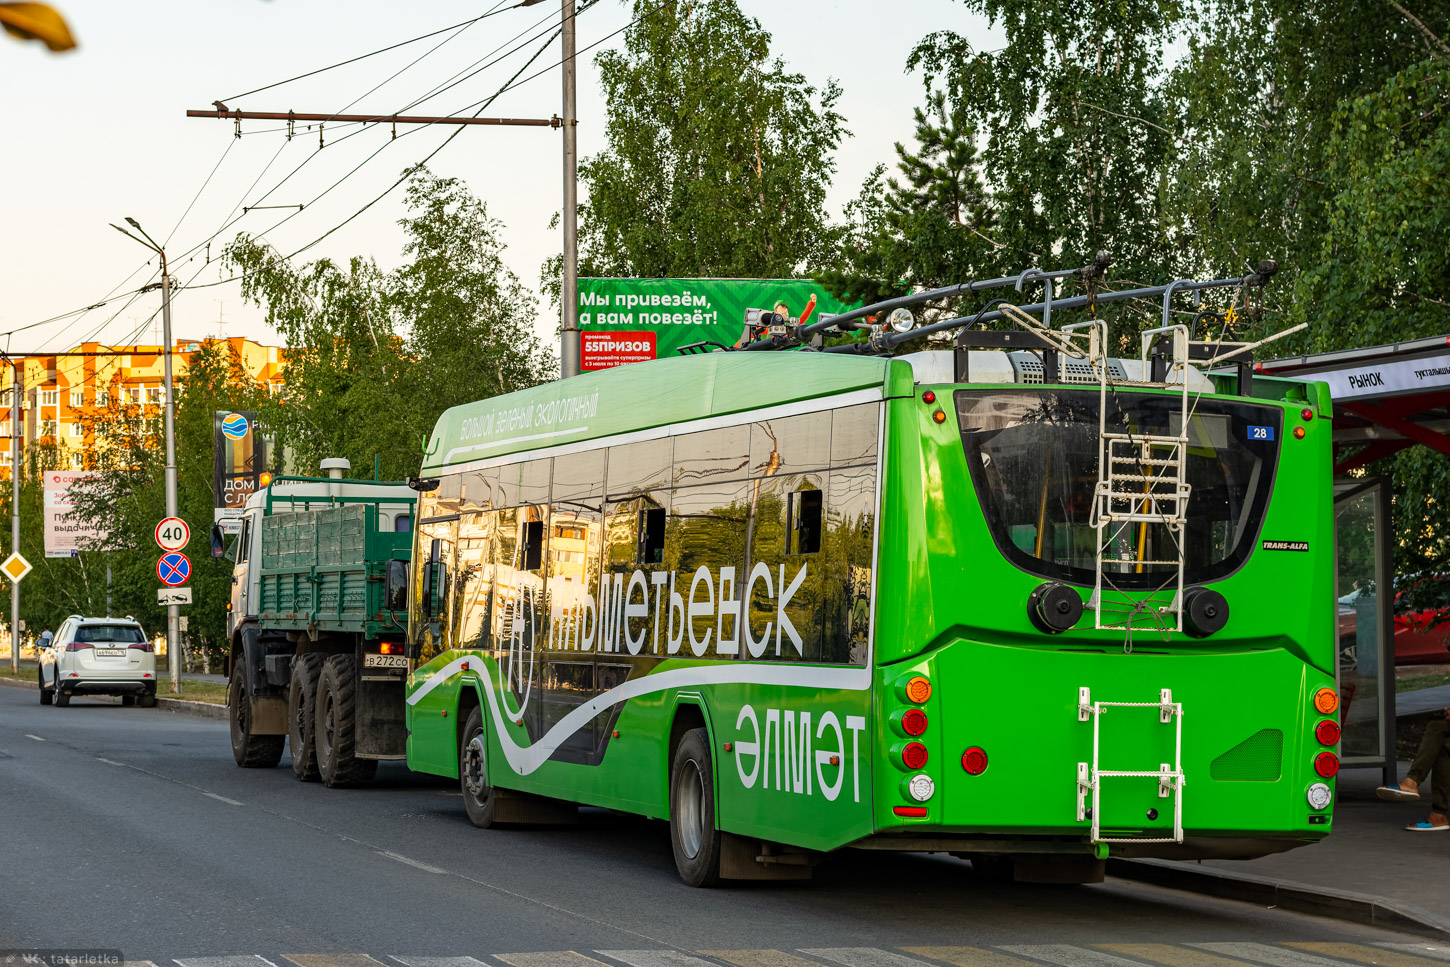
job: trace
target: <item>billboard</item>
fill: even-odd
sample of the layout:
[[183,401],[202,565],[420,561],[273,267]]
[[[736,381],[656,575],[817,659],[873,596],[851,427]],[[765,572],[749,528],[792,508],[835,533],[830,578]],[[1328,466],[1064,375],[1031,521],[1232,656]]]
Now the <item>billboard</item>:
[[97,471],[53,470],[45,472],[43,486],[44,516],[44,548],[46,558],[76,557],[81,550],[95,549],[107,536],[106,532],[80,518],[72,516],[73,502],[70,489],[73,484],[95,475]]
[[248,498],[258,489],[259,479],[265,468],[271,441],[257,424],[254,411],[215,411],[214,416],[214,519],[228,529],[227,520],[236,520],[238,524]]
[[813,280],[583,278],[578,280],[581,371],[598,370],[626,363],[675,356],[683,345],[705,341],[735,347],[746,339],[745,309],[752,308],[772,310],[782,302],[792,317],[799,316],[814,294],[817,303],[812,319],[856,307],[838,302]]

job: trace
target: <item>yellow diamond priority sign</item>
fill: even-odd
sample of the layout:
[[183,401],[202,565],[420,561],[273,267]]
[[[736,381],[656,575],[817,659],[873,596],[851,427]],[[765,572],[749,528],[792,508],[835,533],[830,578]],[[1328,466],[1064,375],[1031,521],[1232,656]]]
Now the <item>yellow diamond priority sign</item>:
[[0,566],[0,570],[10,579],[13,584],[18,584],[32,569],[32,565],[16,551],[10,555]]

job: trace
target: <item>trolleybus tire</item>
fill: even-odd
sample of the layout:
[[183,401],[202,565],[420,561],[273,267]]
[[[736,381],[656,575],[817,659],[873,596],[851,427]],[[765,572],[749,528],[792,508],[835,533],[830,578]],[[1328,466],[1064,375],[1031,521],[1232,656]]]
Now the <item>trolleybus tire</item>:
[[714,780],[707,729],[697,728],[684,733],[675,751],[671,769],[670,794],[670,819],[671,841],[677,871],[684,882],[693,887],[715,886],[720,880],[721,835],[715,824]]
[[48,706],[52,704],[53,696],[53,690],[46,687],[44,680],[43,669],[38,668],[37,672],[39,680],[40,704],[44,706]]
[[353,655],[332,655],[324,661],[316,692],[314,734],[317,765],[321,779],[330,788],[354,785],[371,780],[376,774],[377,760],[356,758],[356,662]]
[[493,795],[486,768],[486,742],[481,708],[475,706],[468,715],[459,746],[459,773],[460,787],[467,815],[474,826],[480,828],[491,828],[495,823],[497,797]]
[[286,736],[253,734],[250,731],[249,699],[246,693],[243,662],[239,659],[233,660],[228,689],[229,726],[233,755],[238,766],[245,768],[274,768],[279,764]]
[[323,658],[321,654],[309,653],[297,657],[292,664],[288,692],[288,718],[289,722],[288,741],[294,775],[301,781],[317,781],[320,777],[314,740],[315,724],[315,707],[318,677]]

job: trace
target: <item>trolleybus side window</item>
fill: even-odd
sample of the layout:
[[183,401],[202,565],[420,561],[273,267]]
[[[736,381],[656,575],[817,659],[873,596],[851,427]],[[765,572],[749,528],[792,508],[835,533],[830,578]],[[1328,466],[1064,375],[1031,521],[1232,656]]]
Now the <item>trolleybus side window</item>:
[[687,656],[732,658],[740,649],[739,601],[743,583],[751,484],[744,479],[676,489],[670,496],[670,514],[666,530],[664,569],[674,575],[674,590],[684,604],[685,616],[678,625],[662,614],[661,651]]
[[722,480],[743,480],[749,475],[751,433],[748,424],[691,433],[675,437],[673,460],[675,486],[685,487]]
[[798,473],[822,470],[830,466],[832,442],[831,430],[832,412],[826,411],[752,423],[750,427],[750,474],[755,477],[768,477],[786,473]]
[[434,493],[424,495],[421,511],[424,521],[419,527],[413,559],[415,563],[409,612],[410,626],[409,640],[419,646],[418,663],[425,663],[449,647],[448,635],[451,576],[458,519],[452,515],[436,516],[441,503]]

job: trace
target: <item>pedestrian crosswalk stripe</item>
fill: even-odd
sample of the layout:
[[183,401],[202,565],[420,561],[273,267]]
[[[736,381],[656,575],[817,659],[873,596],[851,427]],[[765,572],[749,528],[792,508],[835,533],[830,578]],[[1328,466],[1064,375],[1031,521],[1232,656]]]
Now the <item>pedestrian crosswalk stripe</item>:
[[1435,967],[1435,960],[1389,950],[1359,944],[1340,942],[1290,942],[1285,945],[1344,960],[1357,961],[1382,967]]
[[420,957],[391,955],[392,959],[408,967],[488,967],[485,963],[474,958],[466,956],[458,957]]
[[859,948],[802,948],[803,953],[849,967],[926,967],[925,962],[905,955],[870,947]]
[[494,954],[493,957],[513,967],[607,967],[602,962],[574,951],[557,951],[553,952]]
[[1098,944],[1098,948],[1130,957],[1175,967],[1245,967],[1241,961],[1200,950],[1172,944],[1156,943],[1127,943],[1123,944]]
[[192,958],[174,961],[180,967],[278,967],[265,958],[255,954],[218,957]]
[[1418,955],[1444,961],[1450,961],[1450,945],[1435,945],[1423,943],[1409,944],[1376,942],[1374,946],[1390,950],[1395,950]]
[[299,967],[385,967],[381,962],[366,954],[354,953],[342,953],[338,954],[284,954],[283,957]]
[[820,963],[781,951],[772,949],[752,949],[748,950],[701,950],[697,953],[741,967],[821,967]]
[[717,967],[708,961],[674,950],[597,950],[599,954],[635,967]]
[[155,963],[151,961],[123,961],[121,967],[158,967]]
[[1100,951],[1077,946],[1062,944],[1044,944],[1042,945],[1001,945],[998,949],[1065,967],[1143,967],[1138,962]]
[[1237,958],[1275,967],[1343,967],[1343,963],[1290,948],[1262,943],[1238,942],[1193,943],[1192,946],[1210,950]]
[[943,947],[906,947],[900,948],[909,953],[954,965],[954,967],[1023,967],[1028,963],[1017,957],[982,948],[966,946],[945,946]]

